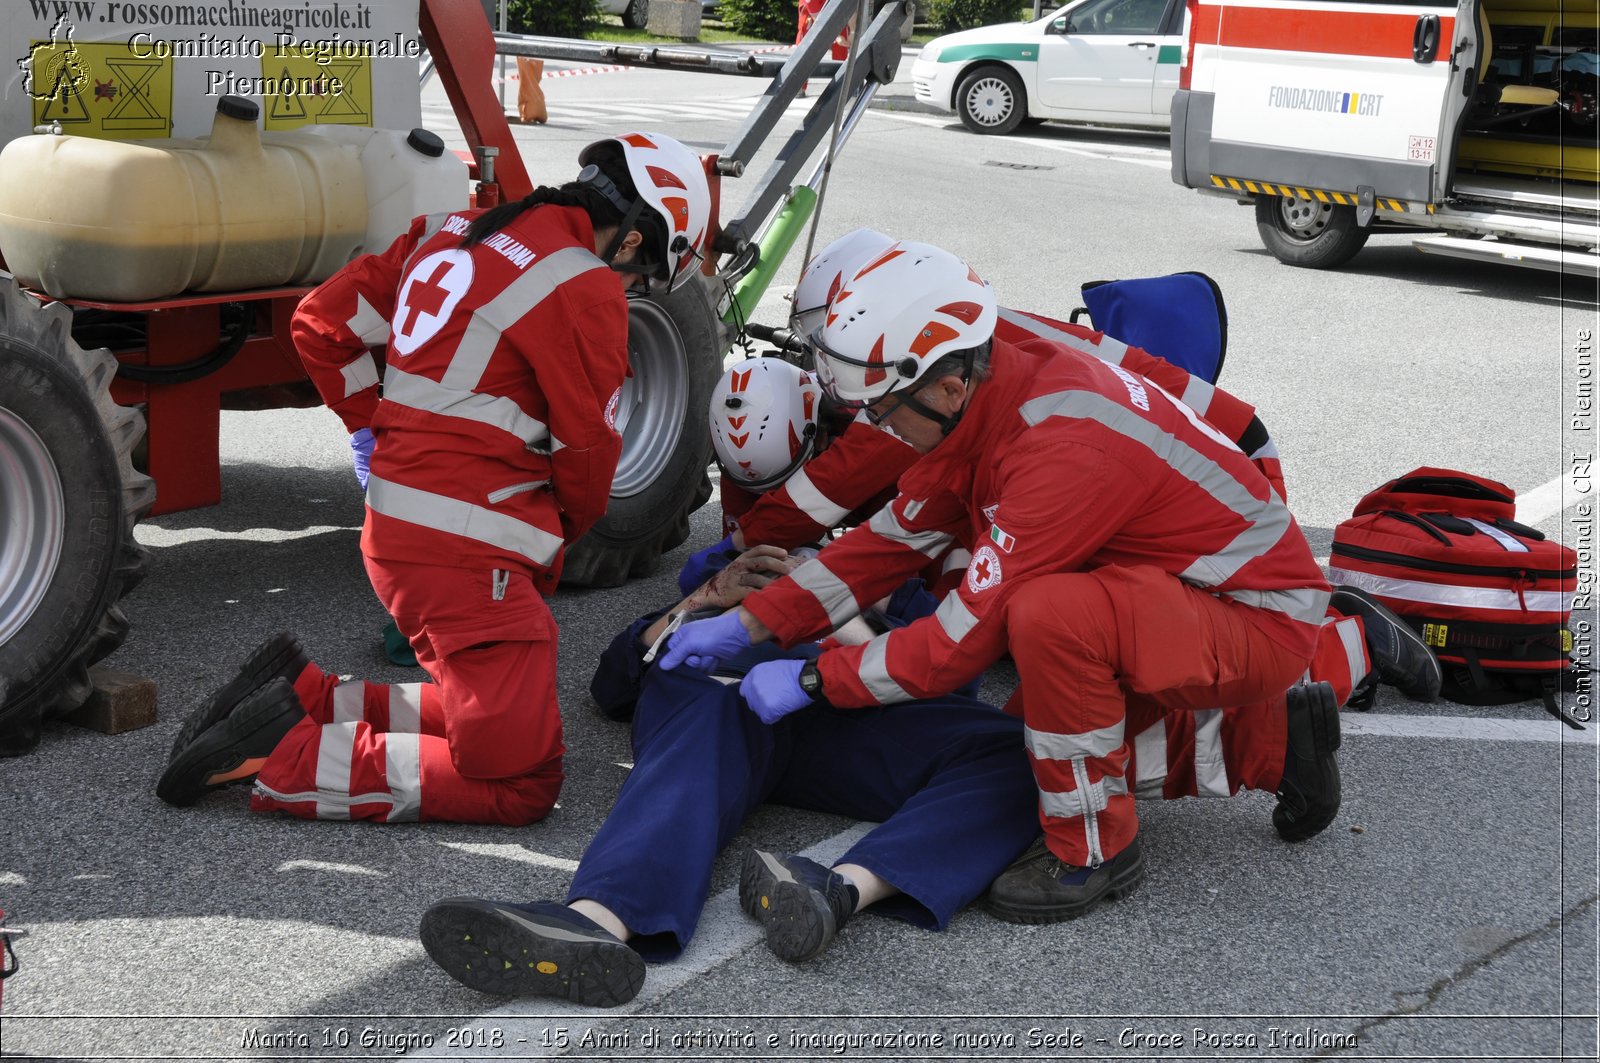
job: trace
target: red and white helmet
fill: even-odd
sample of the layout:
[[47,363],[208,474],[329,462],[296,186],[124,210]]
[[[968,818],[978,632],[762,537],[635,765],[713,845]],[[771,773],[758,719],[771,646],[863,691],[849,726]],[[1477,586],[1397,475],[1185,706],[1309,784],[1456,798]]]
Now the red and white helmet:
[[854,273],[829,303],[823,325],[808,337],[816,351],[817,377],[830,398],[846,409],[860,409],[919,379],[943,355],[979,346],[992,337],[997,319],[997,305],[992,289],[961,258],[926,243],[902,241],[893,244]]
[[894,243],[893,238],[874,230],[862,228],[854,230],[834,240],[815,255],[805,267],[793,293],[790,327],[797,335],[806,336],[822,325],[823,314],[832,298],[840,291],[845,281],[854,275],[859,269]]
[[694,271],[695,253],[702,253],[711,222],[710,192],[701,159],[682,143],[664,134],[634,132],[591,143],[578,156],[579,165],[589,165],[598,147],[613,143],[621,148],[630,176],[641,198],[665,223],[666,243],[664,268],[650,280],[653,288],[671,290],[681,285]]
[[714,449],[723,473],[740,486],[759,493],[782,483],[815,454],[817,441],[817,415],[822,392],[811,375],[777,357],[745,359],[725,372],[712,392],[709,411]]

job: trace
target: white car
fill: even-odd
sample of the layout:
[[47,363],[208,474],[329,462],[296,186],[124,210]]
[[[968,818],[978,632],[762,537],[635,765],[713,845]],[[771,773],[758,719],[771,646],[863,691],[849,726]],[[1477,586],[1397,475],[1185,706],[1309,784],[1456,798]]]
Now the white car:
[[1177,88],[1183,49],[1184,0],[1077,0],[1036,21],[982,27],[938,37],[923,48],[912,67],[916,99],[956,114],[969,129],[980,134],[1010,134],[1026,119],[1063,119],[1168,128],[1171,99]]

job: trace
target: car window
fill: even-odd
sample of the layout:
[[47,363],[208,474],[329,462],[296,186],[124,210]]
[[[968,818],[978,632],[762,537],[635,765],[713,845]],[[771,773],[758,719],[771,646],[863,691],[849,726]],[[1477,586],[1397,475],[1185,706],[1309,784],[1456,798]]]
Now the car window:
[[1067,33],[1084,35],[1101,34],[1126,34],[1155,33],[1158,29],[1166,7],[1166,0],[1094,0],[1067,13]]

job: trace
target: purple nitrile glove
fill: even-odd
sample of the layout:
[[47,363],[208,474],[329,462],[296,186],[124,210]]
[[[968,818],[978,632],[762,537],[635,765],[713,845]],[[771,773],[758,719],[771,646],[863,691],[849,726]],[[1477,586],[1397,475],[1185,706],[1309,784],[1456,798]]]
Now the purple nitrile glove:
[[350,441],[355,474],[362,491],[366,490],[369,477],[370,462],[375,445],[375,437],[370,428],[362,428],[351,434]]
[[766,724],[771,725],[783,717],[810,704],[813,699],[800,687],[799,676],[806,662],[798,660],[778,660],[759,663],[748,672],[740,684],[740,692],[753,712]]
[[713,618],[686,624],[671,636],[659,666],[670,671],[683,663],[698,671],[710,671],[720,661],[750,647],[751,643],[747,631],[739,619],[738,610],[733,609]]

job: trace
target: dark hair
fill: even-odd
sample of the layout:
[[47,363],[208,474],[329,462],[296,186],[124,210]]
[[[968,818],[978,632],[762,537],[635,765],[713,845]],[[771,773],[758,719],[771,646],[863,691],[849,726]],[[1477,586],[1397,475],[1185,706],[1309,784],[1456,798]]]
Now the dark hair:
[[[585,211],[595,229],[616,227],[623,221],[623,214],[607,197],[588,184],[574,180],[557,187],[541,186],[522,199],[493,207],[477,217],[469,226],[464,237],[463,246],[472,246],[512,223],[525,212],[544,204],[580,208]],[[666,261],[666,235],[664,222],[655,210],[646,207],[640,211],[632,226],[641,236],[638,261],[646,265],[660,265]],[[613,142],[602,142],[594,151],[588,161],[598,167],[625,199],[635,200],[638,195],[620,146]]]
[[993,341],[987,339],[973,348],[948,353],[942,356],[923,374],[918,378],[917,387],[927,386],[944,376],[952,375],[959,376],[970,382],[986,380],[990,374],[990,359]]

